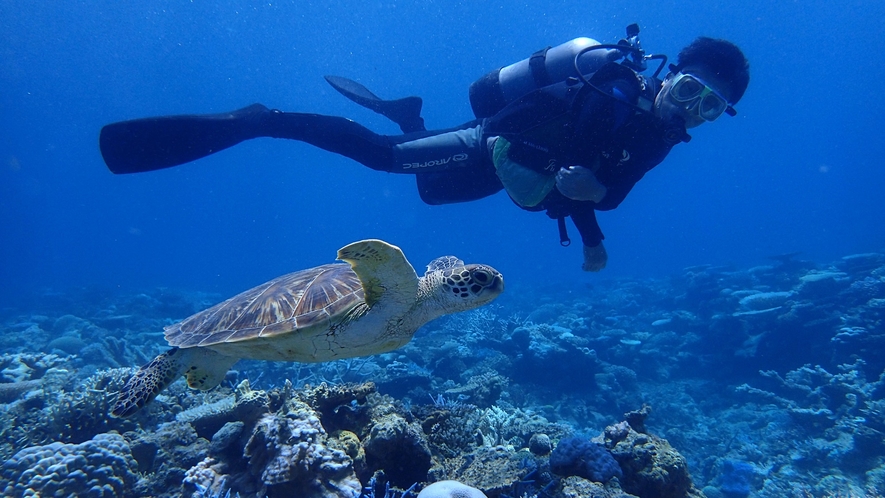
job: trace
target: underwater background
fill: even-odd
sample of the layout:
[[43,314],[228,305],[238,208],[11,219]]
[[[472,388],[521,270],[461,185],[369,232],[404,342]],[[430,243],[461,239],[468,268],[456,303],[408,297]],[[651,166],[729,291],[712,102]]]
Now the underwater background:
[[[885,37],[885,4],[876,1],[622,2],[137,2],[85,1],[50,3],[7,0],[0,4],[0,452],[5,490],[15,496],[55,480],[36,462],[78,454],[107,456],[59,485],[64,493],[115,496],[256,495],[344,496],[375,478],[400,490],[444,478],[458,479],[496,496],[619,496],[616,481],[633,496],[878,496],[885,493],[885,323],[885,184],[881,50]],[[383,174],[296,141],[254,139],[191,164],[148,174],[113,176],[98,154],[98,131],[106,123],[155,115],[226,112],[257,102],[283,110],[347,116],[379,132],[396,134],[395,125],[339,96],[321,76],[352,77],[385,99],[420,95],[428,129],[451,127],[472,119],[466,88],[487,72],[582,35],[615,43],[635,21],[646,51],[671,56],[699,35],[726,38],[741,47],[751,63],[751,83],[734,116],[699,128],[639,183],[618,210],[598,214],[610,260],[601,274],[582,273],[580,244],[560,248],[554,221],[516,208],[504,193],[466,205],[422,205],[411,176]],[[400,246],[417,270],[442,254],[496,267],[506,278],[507,292],[490,307],[432,322],[400,351],[343,365],[239,364],[221,389],[189,393],[181,381],[146,414],[125,420],[107,418],[107,398],[132,371],[166,348],[161,328],[277,275],[333,261],[336,249],[363,238],[380,238]],[[332,459],[349,472],[332,478],[320,471],[270,478],[248,443],[261,439],[261,420],[312,420],[308,447]],[[553,473],[548,453],[529,444],[545,435],[553,447],[574,435],[599,438],[620,465],[621,476],[593,489],[594,479]],[[630,464],[645,457],[617,447],[625,443],[671,459],[694,480],[648,488]],[[418,452],[394,462],[372,431],[385,423],[406,425]]]

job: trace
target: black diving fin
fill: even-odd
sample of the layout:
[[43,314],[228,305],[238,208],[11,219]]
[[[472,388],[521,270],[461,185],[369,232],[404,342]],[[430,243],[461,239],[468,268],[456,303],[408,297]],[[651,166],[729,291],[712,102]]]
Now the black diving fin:
[[362,106],[386,117],[400,126],[403,133],[408,133],[426,130],[423,119],[420,115],[423,102],[420,97],[412,96],[394,100],[383,100],[374,94],[361,84],[346,78],[328,75],[324,78],[337,91],[354,102]]
[[272,111],[260,104],[255,104],[233,112],[207,115],[186,115],[155,117],[114,123],[104,126],[100,132],[99,143],[101,154],[109,170],[116,174],[146,172],[175,166],[195,160],[233,146],[247,139],[259,136],[263,118]]

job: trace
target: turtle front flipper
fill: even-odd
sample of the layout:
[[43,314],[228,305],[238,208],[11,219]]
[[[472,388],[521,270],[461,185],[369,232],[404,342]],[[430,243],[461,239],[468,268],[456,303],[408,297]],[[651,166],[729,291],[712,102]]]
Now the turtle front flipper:
[[370,239],[352,243],[342,248],[338,252],[337,258],[350,264],[362,283],[366,303],[371,309],[382,297],[387,304],[398,304],[406,309],[414,303],[418,289],[418,279],[414,269],[405,257],[400,248],[383,241],[375,239]]
[[224,379],[227,373],[230,369],[240,358],[225,356],[208,349],[202,348],[194,348],[193,352],[185,373],[186,380],[190,388],[200,390],[209,390],[219,385]]
[[160,392],[182,375],[188,366],[184,359],[190,356],[189,349],[174,348],[159,355],[150,362],[142,367],[129,379],[120,392],[111,413],[115,417],[129,417],[151,402]]

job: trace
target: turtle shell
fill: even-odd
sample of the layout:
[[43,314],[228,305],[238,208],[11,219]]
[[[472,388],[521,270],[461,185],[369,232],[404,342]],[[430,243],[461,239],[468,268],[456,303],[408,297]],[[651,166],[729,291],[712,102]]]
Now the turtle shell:
[[284,275],[248,290],[165,329],[165,337],[170,346],[186,348],[238,342],[259,338],[269,338],[311,327],[330,327],[345,317],[354,307],[365,303],[363,287],[359,279],[348,264],[329,264]]

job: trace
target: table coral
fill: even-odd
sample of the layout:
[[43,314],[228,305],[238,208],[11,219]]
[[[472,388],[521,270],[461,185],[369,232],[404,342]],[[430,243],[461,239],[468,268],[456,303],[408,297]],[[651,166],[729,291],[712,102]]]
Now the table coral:
[[786,292],[760,292],[749,295],[740,299],[738,303],[742,309],[750,311],[761,311],[780,307],[796,294],[792,291]]
[[0,403],[9,403],[18,399],[24,394],[42,387],[42,382],[39,380],[27,380],[25,381],[12,382],[4,383],[0,383]]
[[498,496],[502,493],[508,493],[520,480],[525,473],[522,457],[528,454],[516,454],[510,449],[500,446],[495,447],[484,447],[478,448],[469,454],[463,454],[453,458],[445,459],[440,467],[432,470],[430,478],[435,479],[453,479],[486,491],[490,496]]
[[0,382],[20,382],[39,379],[50,369],[62,367],[72,360],[72,357],[64,357],[53,354],[47,354],[17,353],[15,354],[3,354],[0,358]]

